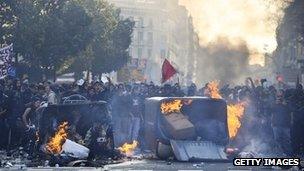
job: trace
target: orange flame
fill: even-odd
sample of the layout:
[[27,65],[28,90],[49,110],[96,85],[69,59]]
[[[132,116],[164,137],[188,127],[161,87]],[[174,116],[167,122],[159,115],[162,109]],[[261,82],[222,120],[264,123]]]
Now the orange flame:
[[172,100],[174,101],[163,102],[161,105],[161,112],[164,114],[172,113],[174,112],[178,112],[176,113],[180,112],[181,107],[183,106],[182,101],[183,100]]
[[216,99],[222,99],[222,97],[219,92],[219,87],[218,89],[219,85],[219,81],[212,81],[208,83],[207,88],[210,94],[210,97]]
[[122,153],[123,153],[127,156],[132,156],[134,154],[134,150],[135,150],[139,143],[138,142],[134,140],[132,144],[124,143],[126,144],[124,144],[120,147],[117,149]]
[[[245,103],[241,102],[236,104],[231,104],[227,105],[227,118],[229,135],[230,139],[234,139],[236,136],[240,127],[241,127],[241,118],[243,117],[245,109]],[[212,81],[208,83],[207,89],[209,90],[211,98],[218,99],[222,99],[222,96],[220,95],[218,85],[219,87],[219,81]]]
[[60,153],[62,150],[62,146],[67,138],[68,134],[67,133],[68,126],[68,122],[63,122],[62,124],[58,126],[57,132],[55,133],[54,137],[50,138],[49,142],[47,143],[46,147],[49,152],[53,154],[60,154]]
[[240,127],[241,127],[241,118],[243,117],[245,109],[245,107],[244,103],[239,103],[235,104],[231,104],[227,106],[227,110],[228,116],[227,115],[228,125],[229,135],[230,139],[234,139],[236,136]]

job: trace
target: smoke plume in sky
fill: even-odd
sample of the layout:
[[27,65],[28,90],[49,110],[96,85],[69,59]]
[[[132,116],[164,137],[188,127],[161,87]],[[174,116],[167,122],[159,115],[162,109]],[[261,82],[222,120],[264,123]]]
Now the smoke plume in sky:
[[201,45],[206,47],[222,38],[227,39],[232,46],[237,46],[245,42],[249,52],[249,64],[259,64],[264,65],[264,53],[271,53],[277,48],[276,35],[276,29],[280,20],[283,16],[283,10],[288,4],[288,0],[180,0],[180,4],[185,6],[188,10],[193,18],[194,26],[199,35]]

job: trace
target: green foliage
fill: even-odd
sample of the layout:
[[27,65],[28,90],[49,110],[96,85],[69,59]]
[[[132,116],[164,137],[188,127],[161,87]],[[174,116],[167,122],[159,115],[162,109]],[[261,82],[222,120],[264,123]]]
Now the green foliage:
[[22,56],[21,61],[23,65],[43,71],[46,73],[60,73],[68,71],[81,72],[85,70],[93,71],[97,74],[117,70],[126,63],[129,56],[127,50],[131,42],[131,36],[134,23],[128,20],[121,20],[119,16],[119,11],[116,10],[104,0],[9,0],[3,0],[0,4],[1,5],[0,18],[0,43],[14,43],[14,49],[18,56]]
[[[84,0],[82,2],[84,7],[87,11],[89,15],[93,18],[93,21],[90,28],[91,32],[95,35],[90,44],[89,53],[87,48],[86,51],[86,55],[87,55],[91,55],[84,58],[85,59],[81,58],[75,61],[77,62],[86,60],[87,64],[85,69],[91,71],[95,74],[100,74],[106,72],[110,72],[114,70],[117,70],[123,66],[127,61],[129,57],[128,48],[131,42],[131,36],[133,31],[134,23],[129,20],[120,20],[119,10],[115,10],[113,6],[109,5],[105,0]],[[84,57],[85,55],[81,55]]]

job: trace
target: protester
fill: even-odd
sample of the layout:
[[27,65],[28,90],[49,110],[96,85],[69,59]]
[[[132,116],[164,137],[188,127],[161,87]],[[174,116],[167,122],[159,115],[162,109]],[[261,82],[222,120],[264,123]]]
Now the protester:
[[89,159],[93,159],[97,157],[106,156],[110,158],[112,150],[111,152],[112,146],[111,141],[107,140],[111,138],[111,133],[109,127],[109,125],[100,120],[96,119],[98,120],[95,120],[92,127],[87,131],[84,141],[85,145],[90,149]]
[[277,144],[280,148],[287,156],[291,156],[292,152],[291,151],[291,137],[290,133],[291,121],[291,111],[288,107],[286,102],[284,100],[284,92],[283,90],[279,90],[277,94],[277,97],[276,102],[272,108],[272,116],[271,120],[274,136],[274,138]]
[[37,120],[36,114],[36,110],[40,105],[41,102],[40,99],[36,98],[37,99],[34,99],[30,106],[27,108],[25,110],[24,114],[22,115],[22,119],[24,126],[28,129],[30,129],[31,126],[33,126],[37,125],[37,121],[36,118]]
[[46,94],[45,97],[47,98],[47,102],[50,104],[58,104],[58,100],[55,92],[52,90],[51,83],[46,83],[45,90]]
[[[9,146],[8,150],[19,145],[23,136],[35,119],[35,111],[42,100],[50,104],[59,104],[63,98],[75,94],[79,94],[91,101],[106,101],[112,117],[114,133],[118,135],[114,141],[117,147],[123,143],[141,140],[141,131],[144,118],[145,98],[158,96],[163,97],[202,96],[211,97],[211,93],[208,89],[208,84],[199,89],[193,82],[189,87],[182,87],[177,83],[173,85],[167,84],[160,86],[156,85],[152,82],[148,83],[125,83],[113,84],[109,78],[103,82],[101,81],[89,82],[82,79],[72,84],[66,84],[56,85],[49,82],[31,83],[8,77],[0,81],[0,133],[1,137],[0,146],[3,149]],[[303,153],[304,142],[301,134],[303,128],[304,94],[303,89],[299,83],[296,88],[291,88],[280,82],[279,86],[276,84],[270,85],[266,79],[261,80],[255,83],[249,77],[243,85],[233,86],[225,85],[219,91],[228,104],[244,101],[248,103],[243,120],[242,126],[251,128],[247,130],[255,130],[255,137],[268,137],[264,139],[273,139],[286,155],[291,155],[297,153]],[[96,123],[89,134],[95,134],[93,130],[102,132],[101,126]],[[74,127],[79,122],[79,118],[75,118],[74,123]],[[89,143],[88,146],[98,146]],[[70,130],[73,131],[73,125]],[[277,87],[284,88],[283,90]]]

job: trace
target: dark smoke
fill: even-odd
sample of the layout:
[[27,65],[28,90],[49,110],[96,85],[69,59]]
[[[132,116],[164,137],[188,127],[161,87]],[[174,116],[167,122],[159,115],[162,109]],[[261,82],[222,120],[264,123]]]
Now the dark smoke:
[[200,47],[198,54],[197,67],[197,79],[198,83],[207,82],[211,80],[219,80],[226,83],[233,83],[238,82],[245,77],[245,73],[249,73],[249,52],[248,48],[244,42],[239,45],[235,46],[231,45],[231,43],[227,39],[221,38],[223,39],[218,39],[218,41],[211,44],[206,47]]

